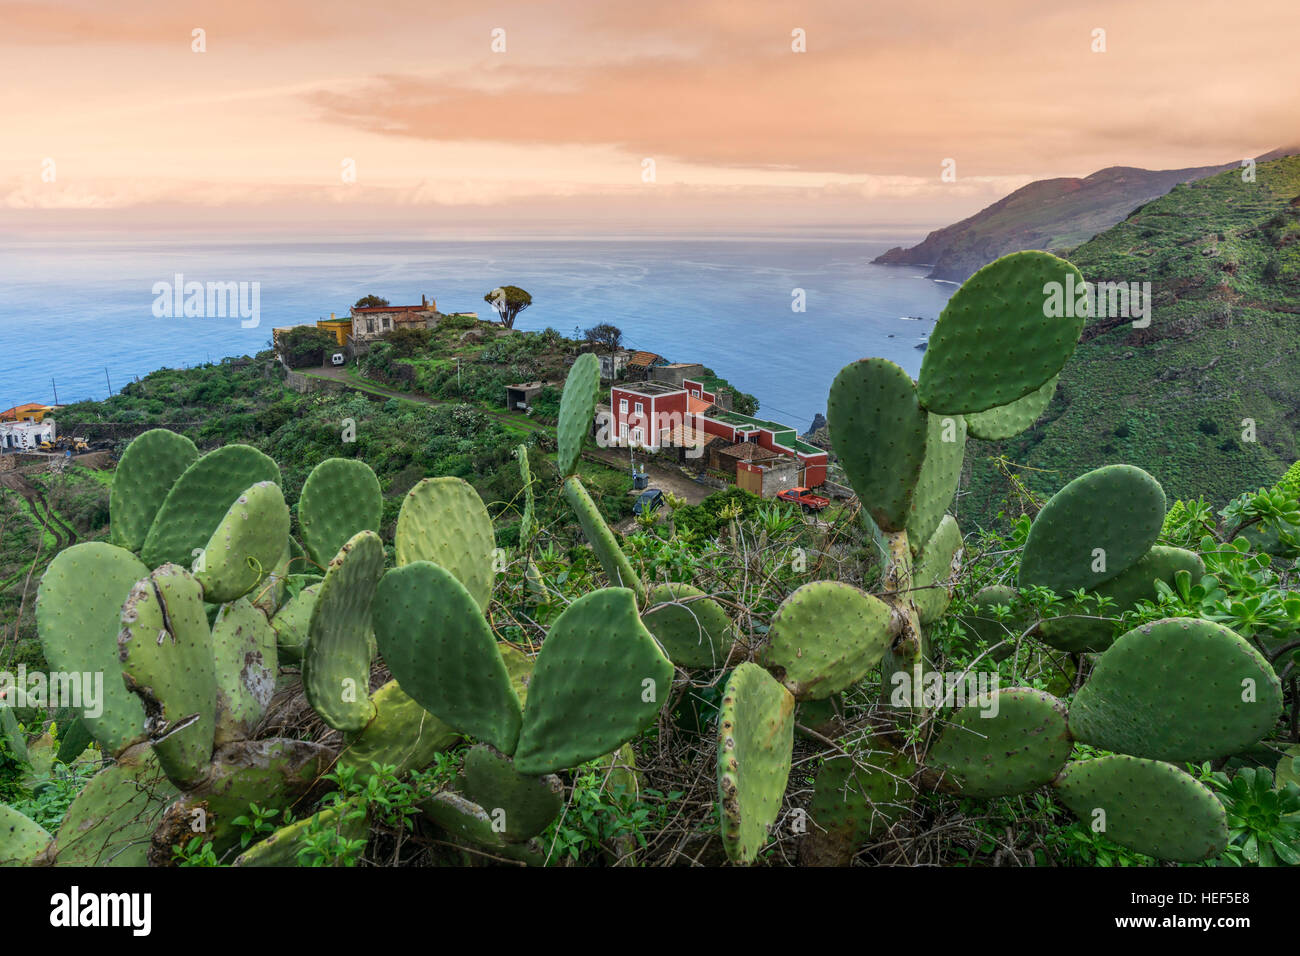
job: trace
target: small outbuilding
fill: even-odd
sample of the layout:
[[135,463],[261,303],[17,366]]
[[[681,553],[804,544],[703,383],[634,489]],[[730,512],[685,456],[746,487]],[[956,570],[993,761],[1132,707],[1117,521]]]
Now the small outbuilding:
[[527,410],[535,396],[545,387],[545,383],[538,381],[515,384],[506,386],[506,408],[512,410]]

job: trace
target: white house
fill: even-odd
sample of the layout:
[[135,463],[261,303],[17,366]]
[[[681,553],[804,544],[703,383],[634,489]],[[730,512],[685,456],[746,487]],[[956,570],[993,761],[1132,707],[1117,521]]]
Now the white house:
[[56,434],[56,425],[54,420],[48,418],[40,422],[25,421],[11,422],[0,422],[0,452],[37,450],[42,442],[54,442]]

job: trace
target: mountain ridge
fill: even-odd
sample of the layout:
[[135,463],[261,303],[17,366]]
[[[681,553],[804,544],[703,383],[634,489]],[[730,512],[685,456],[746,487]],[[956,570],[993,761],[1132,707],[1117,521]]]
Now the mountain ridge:
[[1001,456],[1026,469],[1022,476],[1035,492],[1046,494],[1093,467],[1123,461],[1142,467],[1161,481],[1171,501],[1202,494],[1219,508],[1244,490],[1273,483],[1300,454],[1300,198],[1300,155],[1258,163],[1255,182],[1244,182],[1239,168],[1179,186],[1136,210],[1122,222],[1073,250],[1069,256],[1090,282],[1151,283],[1151,319],[1145,327],[1122,317],[1091,316],[1046,413],[1024,434],[1000,443],[972,442],[963,507],[985,520],[1012,489],[992,461]]
[[[1031,182],[967,218],[929,233],[923,241],[911,247],[894,247],[872,260],[875,264],[925,266],[932,268],[928,278],[962,282],[987,263],[1010,252],[1033,249],[1061,252],[1079,246],[1123,220],[1145,204],[1168,193],[1175,186],[1242,167],[1239,161],[1225,164],[1168,170],[1151,170],[1129,166],[1109,166],[1084,177],[1059,177]],[[1300,151],[1299,146],[1275,149],[1255,159],[1258,165]]]

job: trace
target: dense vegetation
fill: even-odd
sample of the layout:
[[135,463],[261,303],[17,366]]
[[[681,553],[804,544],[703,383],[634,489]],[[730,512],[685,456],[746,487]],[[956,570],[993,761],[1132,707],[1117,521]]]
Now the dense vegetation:
[[974,443],[969,489],[961,508],[978,519],[991,515],[1014,488],[988,459],[1001,454],[1024,469],[1018,476],[1041,494],[1056,490],[1073,475],[1109,461],[1129,461],[1156,476],[1172,497],[1205,497],[1221,506],[1244,490],[1274,481],[1300,454],[1300,340],[1295,336],[1300,294],[1300,156],[1258,165],[1256,182],[1244,182],[1240,169],[1177,187],[1069,255],[1090,282],[1151,282],[1154,301],[1149,328],[1134,328],[1129,319],[1092,318],[1046,412],[1030,430],[999,444]]
[[[1001,291],[1076,270],[1056,258],[1032,252],[959,291],[973,319],[935,332],[919,384],[883,359],[850,364],[833,384],[828,411],[842,470],[862,504],[815,519],[733,489],[693,507],[675,499],[620,537],[606,523],[626,506],[626,478],[582,462],[600,378],[591,354],[571,366],[554,433],[470,406],[285,393],[270,356],[147,379],[84,418],[177,426],[147,434],[122,457],[122,494],[156,502],[147,524],[131,530],[132,507],[113,505],[113,549],[63,548],[41,591],[47,608],[96,598],[79,587],[91,561],[111,561],[128,583],[144,572],[197,613],[138,623],[151,638],[161,625],[173,642],[131,641],[137,604],[116,639],[131,696],[161,659],[198,648],[233,614],[279,654],[275,695],[242,701],[253,717],[212,705],[226,742],[197,749],[163,723],[145,744],[62,712],[18,711],[0,735],[0,811],[24,830],[23,860],[52,854],[101,863],[119,830],[133,838],[127,861],[210,866],[233,861],[337,865],[549,864],[888,863],[959,865],[1300,865],[1300,604],[1295,585],[1300,546],[1300,465],[1220,507],[1189,495],[1171,505],[1153,476],[1128,465],[1068,470],[1069,483],[1050,499],[1010,470],[1014,500],[986,530],[961,531],[949,510],[964,473],[965,429],[1028,398],[1065,366],[1075,342],[1033,333],[1045,316]],[[73,514],[80,537],[104,536],[92,476],[76,472],[36,479]],[[996,680],[992,699],[897,699],[899,676]],[[266,786],[241,771],[269,745],[321,769]],[[176,818],[223,799],[212,834],[193,836],[150,820],[149,806]],[[992,340],[1018,355],[966,373],[972,343]],[[40,635],[48,652],[87,627],[58,615]],[[104,795],[139,780],[147,807],[107,808]],[[211,501],[202,491],[233,467],[236,502]],[[180,477],[162,489],[150,486],[169,449],[181,456]],[[221,426],[203,412],[209,399],[235,411]],[[180,433],[187,430],[218,449],[203,457]],[[228,526],[265,532],[231,547]],[[370,698],[337,697],[345,682],[364,684]],[[169,553],[200,556],[190,576]],[[672,695],[645,697],[646,673]],[[103,597],[115,633],[121,603]],[[198,509],[214,531],[181,519]],[[244,432],[243,448],[224,436],[225,426]],[[108,753],[118,759],[86,781]]]

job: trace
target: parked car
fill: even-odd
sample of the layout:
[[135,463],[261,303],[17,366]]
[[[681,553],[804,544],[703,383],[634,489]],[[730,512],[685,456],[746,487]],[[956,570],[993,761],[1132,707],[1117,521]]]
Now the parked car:
[[825,497],[813,494],[806,487],[796,487],[780,492],[777,496],[778,500],[798,504],[805,513],[818,512],[830,504],[830,500]]
[[661,490],[652,488],[645,491],[639,496],[633,506],[634,515],[651,514],[664,504],[665,499],[664,494]]

